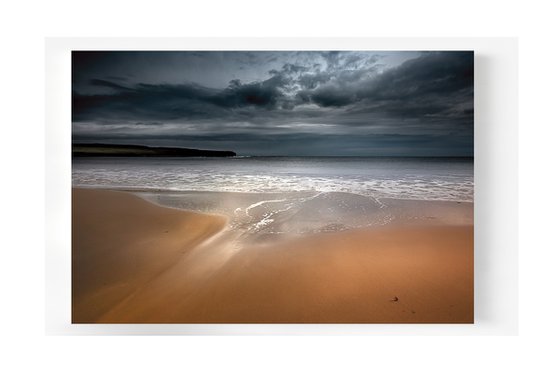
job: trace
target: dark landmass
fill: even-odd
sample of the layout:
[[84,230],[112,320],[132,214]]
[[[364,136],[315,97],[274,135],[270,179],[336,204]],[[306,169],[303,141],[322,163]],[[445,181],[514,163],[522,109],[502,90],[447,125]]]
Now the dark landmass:
[[104,144],[72,144],[72,156],[75,157],[232,157],[237,155],[232,151],[224,151],[204,150],[184,148],[166,147],[153,147],[138,145]]

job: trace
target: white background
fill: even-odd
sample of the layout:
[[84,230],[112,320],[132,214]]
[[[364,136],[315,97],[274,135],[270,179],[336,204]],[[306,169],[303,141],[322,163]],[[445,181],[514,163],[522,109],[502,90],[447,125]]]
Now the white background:
[[[5,371],[37,371],[54,370],[58,372],[167,371],[399,371],[457,372],[521,370],[548,371],[558,370],[557,351],[558,322],[559,246],[556,240],[558,205],[556,179],[558,139],[558,86],[557,11],[551,6],[555,2],[533,1],[522,6],[516,1],[476,1],[462,2],[440,1],[343,2],[281,1],[267,5],[262,1],[202,2],[195,5],[177,1],[98,1],[88,3],[75,1],[21,2],[13,6],[1,5],[2,70],[1,108],[2,174],[2,207],[1,276],[2,358],[0,366]],[[45,292],[44,157],[44,40],[46,36],[265,36],[430,37],[519,36],[520,159],[519,306],[519,336],[496,337],[204,337],[45,337]],[[506,141],[517,134],[504,132],[501,141]],[[507,218],[510,211],[495,212]],[[498,244],[506,238],[494,237]]]

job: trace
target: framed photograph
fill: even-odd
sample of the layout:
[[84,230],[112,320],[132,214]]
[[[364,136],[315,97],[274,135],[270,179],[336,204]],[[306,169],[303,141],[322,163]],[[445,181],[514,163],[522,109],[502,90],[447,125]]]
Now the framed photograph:
[[46,42],[46,325],[48,334],[83,335],[511,335],[517,334],[517,79],[517,42],[516,38],[53,38]]

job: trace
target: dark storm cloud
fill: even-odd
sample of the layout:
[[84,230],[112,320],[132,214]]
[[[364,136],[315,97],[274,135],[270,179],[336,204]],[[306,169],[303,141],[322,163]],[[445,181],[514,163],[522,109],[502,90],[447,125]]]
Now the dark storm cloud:
[[[152,73],[137,74],[133,68],[125,78],[122,67],[112,68],[110,55],[88,57],[74,52],[73,135],[75,141],[124,141],[192,146],[199,144],[232,148],[240,153],[309,154],[310,149],[322,154],[336,148],[340,154],[391,155],[429,154],[440,155],[472,155],[473,103],[473,52],[427,52],[401,58],[398,53],[389,54],[364,52],[230,52],[186,52],[187,74],[200,69],[206,73],[192,77],[200,81],[221,73],[222,87],[185,80],[179,74],[170,82],[162,82],[160,76],[172,76],[164,67]],[[119,56],[113,64],[121,66],[123,61],[135,62],[141,55]],[[260,71],[254,78],[239,79],[236,74],[253,74]],[[184,56],[175,54],[167,60],[175,62]],[[224,66],[225,71],[206,66]],[[143,60],[156,61],[151,54]],[[391,60],[399,61],[393,65],[384,62]]]
[[281,90],[288,82],[282,75],[276,75],[264,81],[246,84],[242,84],[239,80],[232,80],[228,88],[220,92],[215,96],[210,99],[212,103],[225,108],[241,108],[247,106],[255,106],[270,109],[276,108],[281,100],[285,98]]
[[168,84],[155,85],[147,84],[138,84],[129,88],[110,81],[98,79],[91,79],[90,84],[95,86],[110,88],[114,91],[103,94],[87,95],[73,94],[73,121],[112,119],[119,120],[155,119],[164,120],[185,118],[190,119],[202,117],[221,117],[231,114],[225,110],[239,109],[250,106],[267,109],[276,109],[280,103],[288,100],[279,89],[286,85],[286,79],[281,75],[276,75],[264,81],[243,84],[238,80],[232,80],[227,88],[221,90],[211,89],[193,84],[172,85]]
[[[91,79],[89,83],[93,86],[105,87],[114,89],[118,91],[126,90],[130,90],[131,89],[121,85],[113,82],[109,80],[97,79]],[[117,79],[113,77],[109,79],[116,80],[120,80],[122,79]]]
[[397,116],[401,110],[402,116],[444,113],[452,112],[454,107],[461,104],[472,106],[473,82],[473,57],[471,52],[457,53],[427,53],[416,59],[404,62],[402,65],[366,79],[360,79],[364,71],[358,71],[351,74],[340,73],[336,78],[316,89],[300,91],[299,95],[306,102],[310,101],[324,107],[339,106],[361,103],[365,106],[369,105],[372,109],[390,112]]

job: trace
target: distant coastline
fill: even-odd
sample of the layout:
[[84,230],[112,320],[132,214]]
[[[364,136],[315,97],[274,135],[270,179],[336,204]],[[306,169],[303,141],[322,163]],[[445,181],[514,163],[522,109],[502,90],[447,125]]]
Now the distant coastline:
[[237,154],[232,151],[226,151],[206,150],[172,147],[152,147],[140,145],[106,144],[93,143],[91,144],[72,144],[72,156],[75,157],[233,157]]

